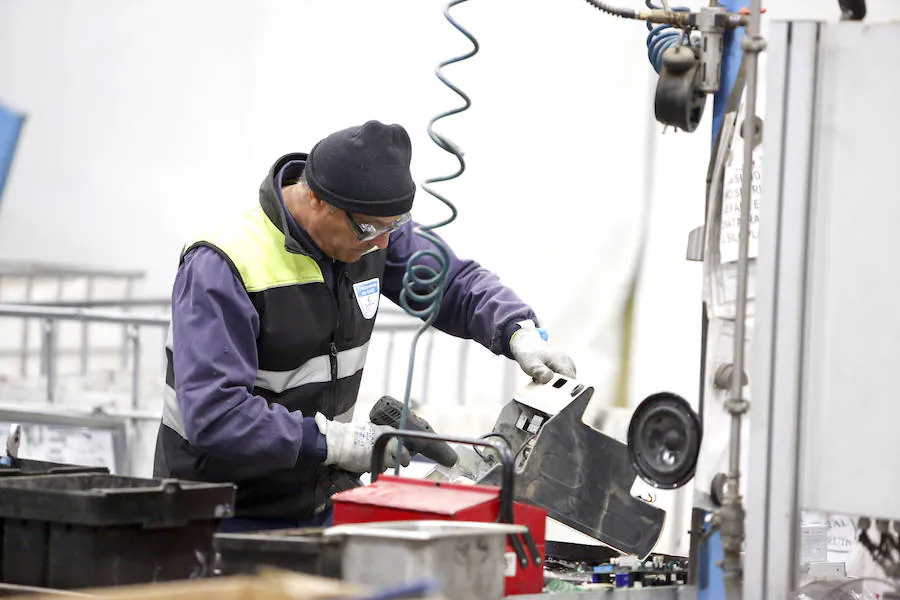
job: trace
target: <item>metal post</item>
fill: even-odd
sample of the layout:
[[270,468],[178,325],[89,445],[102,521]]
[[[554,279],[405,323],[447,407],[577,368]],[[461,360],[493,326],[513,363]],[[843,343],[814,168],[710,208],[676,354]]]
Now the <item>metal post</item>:
[[[82,375],[86,375],[88,370],[89,338],[89,322],[86,321],[81,324],[81,339],[80,362],[80,371]],[[93,300],[94,284],[94,277],[89,275],[86,282],[85,300],[89,301]]]
[[42,372],[46,377],[46,397],[48,404],[53,404],[55,400],[56,370],[55,359],[55,320],[46,318],[43,322],[42,361]]
[[[23,378],[27,377],[28,373],[29,353],[29,327],[30,323],[28,319],[23,319],[22,324],[22,338],[20,364],[20,373]],[[26,280],[25,302],[30,304],[33,294],[33,276],[29,275]]]
[[741,46],[745,54],[747,85],[745,118],[743,123],[744,157],[740,222],[738,271],[732,381],[730,397],[725,407],[732,416],[728,480],[725,492],[725,499],[719,518],[724,553],[723,570],[725,578],[726,595],[730,598],[740,597],[742,565],[741,554],[744,538],[745,513],[740,492],[740,469],[742,416],[749,409],[749,403],[743,398],[746,328],[747,290],[749,267],[749,251],[753,155],[758,136],[756,115],[758,78],[758,55],[766,47],[760,35],[761,0],[752,0],[750,20],[747,29],[747,35],[742,41]]
[[[130,360],[129,353],[130,337],[129,328],[126,326],[123,330],[123,338],[121,356],[121,363],[122,369],[126,369]],[[133,294],[134,282],[134,278],[130,276],[126,279],[125,300],[130,300]],[[127,301],[123,306],[123,311],[128,312],[129,308]]]
[[[57,274],[55,300],[58,303],[62,302],[64,296],[65,278],[65,274]],[[54,343],[52,347],[54,351],[50,358],[48,365],[51,361],[54,365],[50,368],[56,371],[56,366],[55,362],[57,358],[56,345],[56,339],[59,338],[58,331],[54,330],[53,335],[54,339]],[[54,328],[56,328],[56,324],[54,324]]]
[[139,446],[140,438],[140,434],[138,420],[134,418],[129,418],[125,420],[125,431],[124,458],[122,461],[124,467],[121,475],[133,477],[137,476],[136,450]]
[[[140,396],[140,355],[141,351],[140,326],[136,324],[128,325],[128,334],[131,344],[132,357],[131,408],[135,411],[139,410]],[[127,434],[128,438],[127,451],[127,475],[136,477],[136,467],[135,452],[139,445],[140,433],[138,421],[134,417],[127,420]]]
[[131,401],[132,409],[136,411],[139,407],[140,391],[140,353],[141,349],[140,336],[140,329],[138,325],[128,325],[128,336],[131,344],[132,380]]
[[48,366],[50,361],[49,354],[52,331],[52,319],[48,318],[41,322],[39,355],[38,374],[42,377],[47,375],[49,368]]

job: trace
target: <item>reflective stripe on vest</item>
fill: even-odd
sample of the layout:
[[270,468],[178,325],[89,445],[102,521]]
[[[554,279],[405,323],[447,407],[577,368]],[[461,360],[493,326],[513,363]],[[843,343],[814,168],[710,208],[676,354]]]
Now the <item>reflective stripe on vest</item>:
[[[186,440],[188,439],[186,433],[183,422],[182,414],[179,406],[175,390],[166,384],[163,389],[163,398],[164,396],[162,419],[163,424],[175,431],[180,436]],[[354,413],[355,406],[351,406],[349,409],[335,416],[333,420],[346,423],[351,421]],[[341,377],[355,374],[359,369],[350,373]],[[313,415],[304,415],[307,416],[315,416]]]
[[[258,370],[255,386],[280,394],[287,390],[309,383],[323,383],[331,380],[330,355],[322,355],[313,358],[296,369],[287,371],[274,371]],[[364,367],[368,348],[368,342],[360,346],[337,353],[338,379],[354,375]]]
[[178,403],[176,393],[174,389],[166,385],[163,391],[164,401],[163,406],[162,423],[172,429],[183,438],[187,439],[182,416]]

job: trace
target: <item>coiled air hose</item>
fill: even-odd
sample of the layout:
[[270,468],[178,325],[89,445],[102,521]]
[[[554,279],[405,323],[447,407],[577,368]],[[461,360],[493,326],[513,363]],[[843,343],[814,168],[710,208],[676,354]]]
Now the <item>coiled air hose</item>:
[[[653,25],[649,20],[646,25],[649,32],[647,39],[648,59],[658,75],[662,69],[662,61],[663,53],[669,48],[680,44],[689,45],[690,41],[687,32],[669,24]],[[670,7],[670,10],[677,12],[689,12],[691,8],[684,6]],[[657,10],[663,7],[652,4],[652,0],[645,0],[646,6],[652,10]]]
[[[468,0],[453,0],[445,8],[443,12],[445,18],[473,44],[469,52],[442,62],[435,69],[436,77],[463,100],[463,105],[440,114],[431,119],[427,128],[429,136],[438,147],[456,157],[460,166],[454,173],[425,180],[422,188],[447,206],[452,211],[448,218],[435,224],[415,228],[413,233],[431,242],[433,248],[418,251],[409,258],[403,278],[400,299],[401,307],[410,315],[424,320],[423,325],[415,332],[411,344],[407,378],[399,429],[406,429],[409,417],[409,407],[417,344],[421,336],[434,322],[440,310],[450,264],[449,248],[432,232],[456,220],[457,208],[446,198],[432,189],[431,184],[448,181],[458,177],[466,170],[463,153],[455,143],[435,131],[433,127],[437,121],[467,110],[471,105],[471,100],[462,90],[447,79],[442,72],[443,67],[468,59],[477,54],[479,47],[478,41],[449,14],[451,8]],[[429,259],[433,259],[438,264],[436,269]],[[399,463],[395,468],[395,474],[399,474]],[[398,438],[398,445],[403,443],[402,438]]]
[[[680,43],[688,46],[690,42],[687,28],[684,28],[684,17],[680,18],[677,13],[687,16],[690,12],[689,7],[680,6],[674,7],[656,5],[650,0],[645,0],[645,4],[651,10],[647,11],[619,8],[598,0],[586,0],[587,3],[601,11],[622,18],[642,20],[646,20],[647,27],[650,32],[647,39],[648,57],[656,72],[660,72],[662,68],[662,56],[665,50]],[[654,26],[653,22],[662,23]]]

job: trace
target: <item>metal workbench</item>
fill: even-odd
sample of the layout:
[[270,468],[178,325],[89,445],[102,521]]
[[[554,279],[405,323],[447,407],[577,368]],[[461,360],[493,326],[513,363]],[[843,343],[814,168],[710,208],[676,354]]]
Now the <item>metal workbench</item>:
[[690,585],[678,585],[676,586],[666,586],[642,588],[634,588],[602,589],[580,592],[552,593],[510,596],[508,600],[546,600],[550,598],[557,600],[583,600],[606,599],[631,600],[697,600],[697,587]]

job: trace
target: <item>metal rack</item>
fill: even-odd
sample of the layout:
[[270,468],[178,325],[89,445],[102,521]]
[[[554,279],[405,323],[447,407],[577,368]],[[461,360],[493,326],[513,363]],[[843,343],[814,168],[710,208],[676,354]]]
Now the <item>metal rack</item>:
[[[18,287],[20,293],[14,303],[27,305],[47,303],[60,306],[66,305],[84,307],[103,305],[127,309],[134,304],[134,293],[136,285],[145,276],[142,272],[134,270],[95,269],[77,266],[30,262],[0,261],[0,303],[9,302],[8,295],[10,288]],[[29,319],[24,319],[22,323],[19,351],[19,374],[23,377],[28,377],[30,361],[33,355]],[[89,369],[90,328],[84,320],[81,330],[80,372],[85,375]],[[53,343],[54,330],[45,323],[42,331],[41,354],[41,374],[47,366],[47,351]],[[120,353],[122,367],[127,366],[129,358],[128,348],[130,332],[126,325],[123,329]],[[81,292],[74,298],[66,298],[66,286],[76,282],[82,283]],[[54,291],[42,298],[37,297],[38,287],[49,288]],[[152,300],[152,306],[159,308],[165,306],[164,301]],[[112,290],[103,294],[100,298],[102,286]]]

